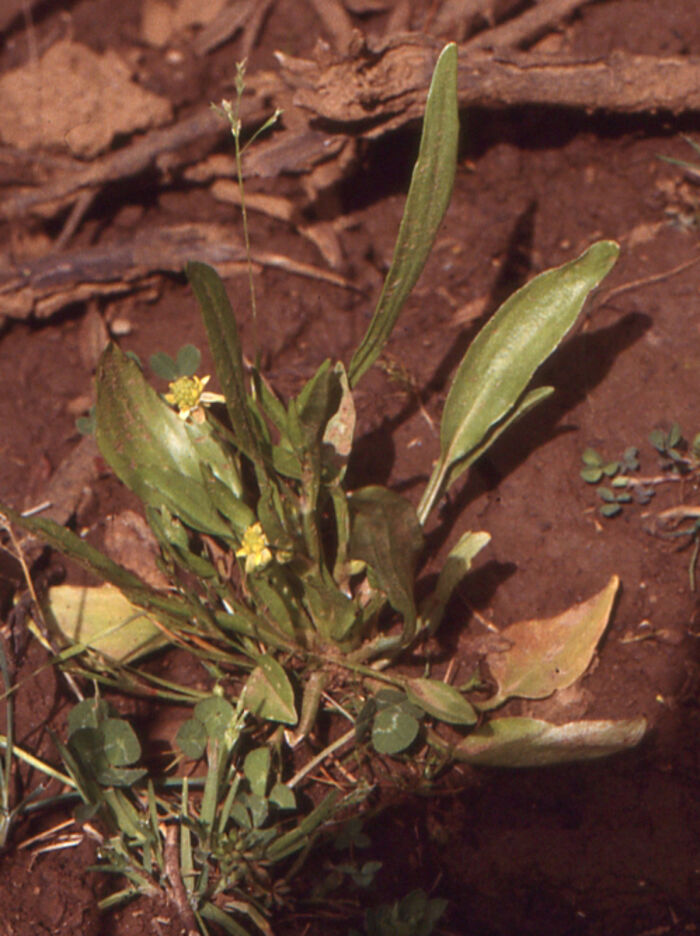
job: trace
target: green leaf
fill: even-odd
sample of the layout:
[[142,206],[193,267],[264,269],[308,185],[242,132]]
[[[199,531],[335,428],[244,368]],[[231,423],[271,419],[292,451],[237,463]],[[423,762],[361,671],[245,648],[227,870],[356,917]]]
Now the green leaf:
[[435,590],[421,608],[421,616],[423,627],[427,629],[430,634],[434,634],[441,622],[446,608],[454,590],[470,570],[474,558],[491,540],[490,534],[483,532],[474,532],[468,531],[461,536],[459,540],[451,550],[439,575]]
[[201,354],[198,348],[191,344],[187,344],[179,349],[176,360],[176,365],[179,376],[189,377],[195,374],[200,365],[201,359]]
[[[310,450],[317,450],[329,420],[338,410],[342,396],[342,388],[336,370],[332,369],[328,358],[318,369],[315,375],[307,382],[298,395],[290,401],[288,427],[291,441],[299,456]],[[300,434],[296,439],[293,430],[297,423]]]
[[589,447],[584,450],[581,457],[585,466],[600,468],[603,464],[603,460],[599,453],[594,449]]
[[674,422],[669,431],[666,442],[668,448],[671,449],[676,447],[682,441],[682,430],[680,425],[678,422]]
[[256,667],[248,678],[244,691],[244,700],[246,708],[257,717],[290,725],[297,724],[297,715],[294,703],[294,692],[288,677],[283,668],[274,658],[268,655],[264,655],[258,658]]
[[427,678],[413,678],[405,680],[406,691],[409,699],[420,707],[427,713],[435,718],[447,723],[461,725],[475,725],[478,719],[477,713],[473,707],[456,688],[441,681]]
[[419,723],[417,719],[407,712],[401,704],[393,704],[381,708],[375,715],[372,730],[372,743],[376,751],[382,754],[394,755],[406,749],[414,742],[419,730]]
[[199,303],[214,361],[217,376],[226,400],[227,408],[236,442],[247,456],[258,466],[262,465],[259,438],[249,410],[248,395],[246,389],[242,350],[235,318],[223,282],[213,268],[203,263],[189,262],[184,270]]
[[313,809],[311,813],[291,828],[289,832],[272,841],[266,850],[266,857],[273,862],[282,860],[306,845],[313,833],[329,819],[336,809],[340,794],[336,791],[332,791]]
[[385,904],[367,911],[365,919],[366,936],[430,936],[448,906],[447,900],[436,898],[430,900],[423,890],[415,890],[392,904]]
[[112,660],[123,663],[133,661],[167,644],[167,640],[153,618],[147,612],[131,603],[120,590],[109,584],[96,587],[63,585],[50,588],[42,604],[49,627],[64,639],[95,651]]
[[643,739],[647,726],[646,719],[582,721],[556,725],[540,720],[522,717],[492,719],[458,743],[451,753],[456,760],[476,765],[503,767],[534,767],[595,759],[634,747]]
[[481,330],[467,351],[456,373],[444,407],[441,426],[441,453],[419,507],[419,515],[423,520],[446,484],[456,480],[454,468],[480,446],[487,435],[517,404],[536,370],[553,352],[573,325],[588,294],[612,268],[619,253],[618,244],[602,240],[592,246],[578,258],[560,267],[542,273],[508,299]]
[[[245,928],[217,906],[208,901],[203,904],[201,911],[201,916],[207,920],[216,924],[225,932],[231,936],[252,936],[251,930]],[[269,932],[267,933],[263,930],[264,936],[269,936]]]
[[207,732],[203,723],[198,718],[190,718],[181,724],[175,739],[176,743],[186,758],[193,760],[199,760],[204,754],[206,750],[207,740]]
[[270,793],[269,798],[270,802],[276,805],[280,810],[291,810],[296,809],[296,798],[293,790],[283,783],[277,782],[273,787]]
[[101,357],[97,372],[96,439],[102,455],[120,479],[146,503],[159,508],[164,502],[172,512],[200,531],[226,536],[228,528],[210,504],[203,483],[201,466],[206,460],[203,446],[207,440],[200,432],[193,438],[186,423],[165,404],[145,380],[139,367],[114,345],[109,345]]
[[235,711],[230,702],[220,696],[214,695],[198,702],[194,709],[193,714],[205,727],[208,738],[224,741],[235,717]]
[[325,641],[340,643],[349,637],[358,617],[355,603],[337,587],[326,570],[322,568],[321,575],[317,572],[304,577],[304,596],[316,628]]
[[271,754],[269,748],[265,747],[260,747],[249,752],[244,759],[243,770],[244,774],[247,779],[254,794],[260,797],[264,797],[267,789],[271,763]]
[[110,765],[116,767],[128,766],[138,760],[141,755],[141,746],[133,729],[129,723],[123,719],[115,718],[108,718],[102,722],[100,727],[103,733],[104,741],[104,752]]
[[450,200],[455,176],[459,129],[457,89],[457,46],[451,42],[443,50],[436,64],[428,94],[418,157],[415,165],[390,269],[388,273],[371,323],[348,368],[350,385],[354,388],[361,377],[377,358],[392,331],[402,307],[422,271]]
[[149,358],[149,366],[155,375],[167,381],[174,381],[180,376],[177,364],[170,355],[165,352],[156,352]]
[[583,675],[590,664],[597,645],[607,626],[619,584],[618,576],[613,576],[606,587],[592,598],[573,606],[555,617],[518,622],[504,629],[500,635],[509,648],[488,653],[486,661],[498,688],[494,696],[478,706],[483,710],[493,709],[512,697],[535,699],[546,698],[557,690],[567,688]]
[[603,475],[603,470],[599,467],[588,467],[581,469],[580,476],[586,483],[593,484],[598,483],[601,479]]
[[[490,430],[478,446],[470,452],[468,456],[452,465],[445,477],[443,489],[448,490],[463,473],[485,453],[501,435],[507,431],[515,422],[554,393],[554,388],[547,386],[543,386],[527,392],[522,396],[508,416]],[[420,520],[423,525],[434,502],[433,498],[442,492],[438,488],[431,489],[430,484],[426,489],[419,505],[418,514]]]
[[74,706],[70,711],[68,717],[68,738],[77,731],[85,727],[96,728],[109,717],[110,709],[109,704],[103,699],[93,697],[82,701]]
[[423,546],[422,531],[414,509],[407,500],[390,490],[377,486],[368,486],[352,493],[348,499],[351,521],[351,530],[348,553],[351,559],[362,560],[370,566],[379,587],[386,595],[392,607],[403,616],[403,640],[409,643],[415,634],[416,612],[413,592],[415,565]]
[[612,518],[616,516],[621,512],[622,508],[619,503],[606,503],[599,508],[601,515],[607,518]]

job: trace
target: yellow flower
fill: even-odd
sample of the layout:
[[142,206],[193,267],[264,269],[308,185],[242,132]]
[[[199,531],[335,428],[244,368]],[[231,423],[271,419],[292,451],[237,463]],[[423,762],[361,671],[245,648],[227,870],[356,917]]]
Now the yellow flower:
[[174,381],[169,383],[169,393],[165,394],[165,401],[177,407],[179,417],[185,421],[191,414],[196,422],[203,422],[204,414],[200,406],[215,402],[225,402],[224,397],[219,394],[204,392],[204,388],[210,379],[208,375],[201,378],[194,376],[183,376]]
[[259,521],[247,528],[242,539],[241,546],[236,552],[236,556],[245,558],[245,573],[247,574],[265,567],[271,562],[273,557],[266,536]]

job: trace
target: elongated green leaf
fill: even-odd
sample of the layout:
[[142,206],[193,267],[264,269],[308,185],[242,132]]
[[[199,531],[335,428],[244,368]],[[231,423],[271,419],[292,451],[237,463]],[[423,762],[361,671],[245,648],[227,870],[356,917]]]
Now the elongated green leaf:
[[214,904],[208,901],[202,905],[201,916],[207,920],[216,924],[230,936],[253,936],[252,932],[241,925],[231,916]]
[[223,392],[236,441],[244,452],[259,466],[262,462],[258,436],[249,412],[241,345],[235,318],[223,283],[214,269],[204,263],[191,262],[186,265],[185,271],[191,286],[199,303],[214,361],[216,373]]
[[478,719],[477,714],[473,707],[456,688],[438,680],[425,678],[414,678],[406,680],[405,688],[409,699],[435,718],[448,723],[462,725],[475,725]]
[[369,486],[354,492],[348,499],[351,521],[351,530],[348,553],[350,558],[362,560],[370,566],[379,588],[385,593],[389,602],[403,616],[403,638],[408,643],[415,635],[416,613],[413,590],[416,559],[423,547],[422,532],[412,505],[398,494],[380,486]]
[[[519,419],[554,393],[554,388],[550,386],[542,386],[524,393],[511,412],[490,430],[479,445],[474,449],[463,459],[453,463],[445,477],[443,488],[444,492],[473,464],[493,445],[495,441]],[[424,524],[430,507],[425,514],[421,512],[424,508],[424,497],[419,507],[419,517]]]
[[613,267],[619,252],[618,244],[602,241],[593,245],[578,258],[560,267],[542,273],[508,299],[482,329],[470,346],[459,367],[446,400],[441,426],[441,453],[421,504],[435,502],[454,466],[480,446],[490,429],[504,418],[516,405],[536,370],[556,348],[573,325],[588,294]]
[[[339,791],[333,790],[312,811],[309,815],[283,835],[271,841],[266,850],[266,857],[273,862],[282,860],[307,844],[309,837],[321,827],[333,814],[339,804],[340,796]],[[367,794],[370,789],[368,785]]]
[[267,789],[271,763],[271,754],[269,748],[265,747],[261,747],[250,751],[246,756],[244,761],[243,770],[245,776],[249,781],[252,792],[260,797],[264,797]]
[[[306,384],[297,397],[290,401],[288,426],[291,440],[298,452],[312,449],[318,447],[327,424],[340,405],[342,390],[338,376],[327,359],[319,368],[316,373]],[[293,429],[296,422],[301,433],[299,438],[294,438]]]
[[268,720],[293,725],[297,723],[297,715],[294,703],[294,693],[290,682],[282,666],[272,656],[264,655],[258,658],[256,667],[247,680],[245,688],[245,705],[248,710],[258,717]]
[[341,643],[350,632],[356,620],[357,613],[354,602],[336,586],[329,574],[322,568],[321,573],[317,571],[304,578],[304,596],[315,627],[325,641]]
[[645,735],[647,724],[645,719],[580,721],[557,725],[540,720],[523,717],[493,719],[460,741],[451,752],[456,760],[476,765],[503,767],[534,767],[600,758],[637,746]]
[[583,675],[590,664],[597,645],[608,623],[619,582],[618,576],[613,576],[605,588],[591,598],[568,609],[560,615],[547,619],[518,622],[506,628],[500,636],[509,644],[507,650],[489,653],[486,661],[498,687],[495,695],[479,706],[485,710],[493,709],[512,697],[535,699],[546,698],[559,689],[567,688]]
[[353,388],[378,357],[394,326],[404,303],[422,271],[450,200],[455,176],[459,129],[457,89],[457,45],[451,43],[443,49],[436,65],[428,94],[418,158],[415,165],[390,269],[388,273],[371,323],[348,368],[350,384]]
[[173,513],[197,529],[226,536],[228,528],[210,504],[202,477],[202,463],[216,451],[215,463],[224,458],[211,437],[193,435],[182,419],[164,403],[146,381],[137,364],[114,345],[109,345],[99,363],[97,378],[96,437],[102,455],[120,479],[147,504],[158,507],[165,503]]
[[441,571],[434,592],[421,607],[421,624],[433,635],[441,622],[447,605],[455,589],[469,571],[473,560],[480,551],[490,542],[490,534],[483,532],[473,532],[469,531],[464,534],[451,550]]

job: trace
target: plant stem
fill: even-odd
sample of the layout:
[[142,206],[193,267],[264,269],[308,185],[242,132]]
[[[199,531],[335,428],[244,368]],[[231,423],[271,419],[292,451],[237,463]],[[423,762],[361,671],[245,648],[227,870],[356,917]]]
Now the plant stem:
[[328,746],[315,757],[301,768],[286,785],[292,789],[309,773],[313,770],[328,757],[355,737],[355,727],[354,727]]

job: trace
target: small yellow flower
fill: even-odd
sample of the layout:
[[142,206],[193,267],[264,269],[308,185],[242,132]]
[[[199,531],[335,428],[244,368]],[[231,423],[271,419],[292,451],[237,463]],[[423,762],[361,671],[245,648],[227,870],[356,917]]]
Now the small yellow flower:
[[247,528],[242,539],[241,546],[236,552],[236,556],[245,558],[245,573],[247,574],[265,567],[271,562],[273,557],[266,536],[259,521]]
[[210,379],[208,375],[201,378],[194,376],[183,376],[174,381],[169,383],[169,393],[165,394],[165,400],[172,405],[177,407],[179,417],[185,421],[191,414],[196,422],[203,422],[204,415],[201,406],[214,402],[224,402],[224,397],[219,394],[205,392],[204,388]]

